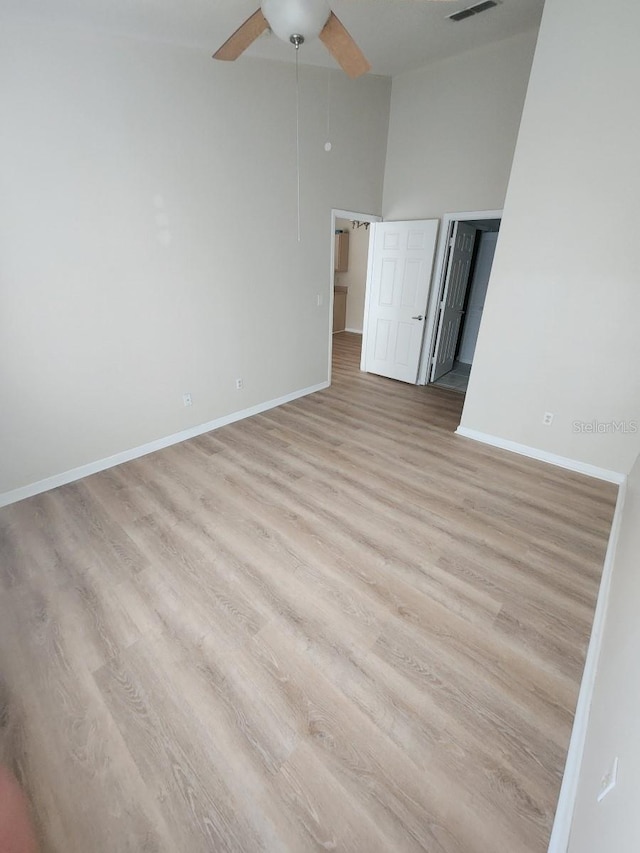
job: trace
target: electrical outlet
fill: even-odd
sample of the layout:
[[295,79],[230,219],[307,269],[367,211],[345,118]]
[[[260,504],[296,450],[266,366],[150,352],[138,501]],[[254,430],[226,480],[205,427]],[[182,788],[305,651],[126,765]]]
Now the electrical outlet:
[[619,760],[617,755],[613,760],[609,770],[601,777],[599,792],[597,798],[597,802],[601,802],[613,789],[616,785],[617,781],[618,766]]
[[236,381],[236,389],[238,390],[242,390],[244,386],[243,379],[241,378],[237,378]]
[[183,394],[183,403],[184,407],[188,407],[192,405],[192,397],[190,393],[187,393]]
[[554,417],[554,414],[550,412],[545,412],[543,418],[543,424],[546,425],[551,425],[553,421]]

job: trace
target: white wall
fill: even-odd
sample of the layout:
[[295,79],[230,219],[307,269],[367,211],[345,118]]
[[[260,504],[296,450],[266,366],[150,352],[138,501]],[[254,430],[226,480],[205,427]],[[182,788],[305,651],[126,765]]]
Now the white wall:
[[[570,853],[636,853],[640,848],[640,812],[638,808],[638,793],[640,786],[640,682],[638,675],[638,662],[640,658],[640,621],[638,617],[638,602],[640,598],[640,461],[636,461],[629,478],[614,566],[600,660],[597,673],[569,848]],[[601,778],[608,771],[615,756],[619,757],[617,786],[601,803],[597,803]]]
[[536,32],[519,35],[393,78],[391,111],[384,186],[383,213],[385,220],[441,217],[446,212],[502,209],[536,40]]
[[349,266],[348,271],[336,274],[334,283],[348,287],[346,314],[346,329],[362,333],[363,325],[369,242],[369,229],[363,227],[355,228],[350,221],[338,218],[336,222],[336,227],[349,232]]
[[[329,227],[332,208],[380,211],[390,92],[389,80],[370,76],[353,82],[342,76],[332,86],[332,152],[326,154],[326,70],[301,67],[302,243],[296,243],[295,102],[294,65],[246,59],[230,64],[213,62],[208,53],[182,47],[3,23],[0,36],[0,395],[1,493],[328,379],[329,298],[317,309],[316,294],[329,289]],[[193,394],[193,407],[183,408],[182,393]],[[244,391],[235,390],[235,377],[244,378]]]
[[[640,196],[640,112],[634,108],[640,88],[639,40],[640,6],[633,0],[622,0],[611,15],[596,0],[547,0],[512,170],[502,225],[462,421],[463,426],[617,472],[628,473],[640,447],[640,433],[574,433],[573,421],[603,422],[640,420],[640,358],[637,200]],[[542,426],[543,413],[548,411],[556,415],[551,427]]]

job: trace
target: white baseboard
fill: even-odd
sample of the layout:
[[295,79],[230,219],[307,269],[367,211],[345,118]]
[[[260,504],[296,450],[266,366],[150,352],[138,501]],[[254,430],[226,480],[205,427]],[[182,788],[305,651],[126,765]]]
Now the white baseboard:
[[207,432],[260,413],[329,387],[330,383],[326,381],[224,416],[208,422],[150,442],[145,444],[75,468],[22,487],[0,494],[0,507],[8,505],[80,479],[90,475],[140,457]]
[[362,335],[363,333],[363,329],[349,328],[345,328],[344,332],[345,331],[348,332]]
[[620,485],[626,481],[626,475],[621,473],[599,467],[576,460],[524,445],[505,439],[459,426],[455,433],[479,442],[558,466],[572,471]]
[[599,589],[589,645],[586,658],[565,766],[552,832],[547,853],[566,853],[569,844],[571,827],[577,794],[579,778],[586,741],[590,712],[601,649],[608,606],[612,575],[626,493],[626,479],[620,486]]
[[616,484],[620,486],[601,578],[590,638],[563,776],[552,832],[547,853],[567,853],[580,773],[586,740],[589,717],[602,643],[612,577],[626,491],[627,475],[602,468],[463,427],[458,427],[457,434],[483,443]]

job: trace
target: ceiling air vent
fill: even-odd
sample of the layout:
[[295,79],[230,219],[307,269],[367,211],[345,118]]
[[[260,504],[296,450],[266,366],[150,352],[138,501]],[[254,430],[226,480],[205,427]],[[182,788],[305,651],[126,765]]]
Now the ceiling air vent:
[[484,0],[484,1],[471,6],[463,10],[447,16],[450,20],[456,21],[460,21],[471,16],[478,14],[498,5],[497,0]]

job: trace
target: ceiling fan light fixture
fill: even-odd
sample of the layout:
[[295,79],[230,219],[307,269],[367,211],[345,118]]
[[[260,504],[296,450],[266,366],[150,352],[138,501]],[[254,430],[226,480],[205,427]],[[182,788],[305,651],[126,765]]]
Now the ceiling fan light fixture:
[[262,12],[273,32],[283,41],[288,42],[295,36],[299,43],[317,38],[324,27],[331,13],[327,0],[262,0],[261,6]]

